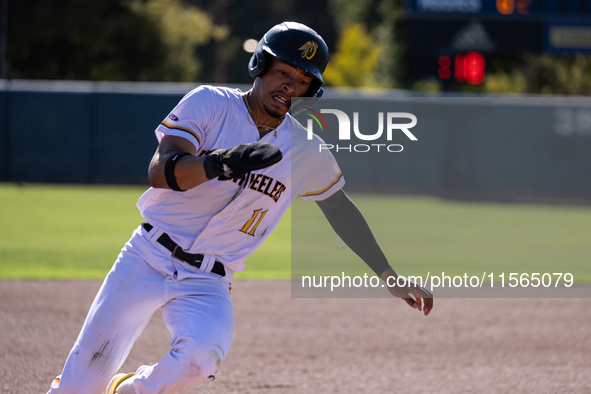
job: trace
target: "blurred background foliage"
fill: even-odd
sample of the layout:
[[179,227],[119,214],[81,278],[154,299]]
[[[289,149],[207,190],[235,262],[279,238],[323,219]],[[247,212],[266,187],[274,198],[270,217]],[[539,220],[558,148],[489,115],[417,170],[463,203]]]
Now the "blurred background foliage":
[[[285,0],[281,2],[266,0],[253,0],[246,2],[235,0],[104,0],[99,2],[88,0],[4,0],[8,5],[8,40],[7,53],[9,78],[18,79],[97,80],[122,81],[182,81],[222,83],[251,83],[246,67],[250,56],[241,46],[249,38],[259,39],[272,26],[284,20],[295,20],[309,25],[325,38],[331,51],[331,61],[326,73],[326,84],[336,86],[402,88],[436,92],[448,89],[436,78],[411,81],[405,78],[404,54],[405,42],[401,28],[404,13],[402,0]],[[525,53],[520,57],[487,63],[487,74],[484,84],[460,86],[457,90],[492,93],[529,93],[585,95],[591,93],[591,57],[579,55],[563,57]]]
[[194,81],[199,75],[201,63],[195,51],[196,47],[203,45],[214,39],[223,39],[228,36],[229,28],[215,23],[210,15],[196,7],[178,0],[106,0],[102,1],[82,0],[61,0],[53,1],[20,0],[9,2],[8,70],[10,78],[33,79],[100,80],[123,81]]
[[[191,81],[198,76],[202,66],[195,52],[195,48],[202,46],[213,40],[219,41],[227,39],[230,31],[229,26],[215,24],[212,17],[195,6],[185,4],[178,0],[133,0],[129,2],[129,6],[133,13],[141,18],[150,22],[158,33],[158,39],[166,50],[163,57],[159,61],[166,81]],[[151,79],[155,78],[147,75],[139,77],[143,79]]]
[[342,31],[336,45],[336,52],[332,54],[330,62],[324,74],[324,78],[327,84],[337,86],[360,87],[376,87],[381,85],[377,79],[377,72],[379,65],[379,61],[383,56],[381,47],[376,41],[373,35],[361,24],[355,24],[346,26]]

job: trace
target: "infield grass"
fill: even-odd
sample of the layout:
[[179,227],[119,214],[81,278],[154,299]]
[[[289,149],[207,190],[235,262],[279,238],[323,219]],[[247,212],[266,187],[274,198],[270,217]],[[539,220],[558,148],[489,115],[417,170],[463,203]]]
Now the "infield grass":
[[[407,275],[423,275],[427,272],[444,271],[451,274],[494,272],[572,272],[577,282],[591,282],[591,207],[581,206],[476,203],[447,201],[425,197],[405,197],[353,194],[353,198],[366,217],[391,264],[400,272]],[[147,187],[131,186],[84,186],[80,185],[0,184],[0,278],[60,279],[103,278],[135,228],[143,221],[134,204]],[[368,271],[353,253],[341,244],[315,204],[297,199],[292,208],[293,219],[288,214],[259,250],[248,259],[245,272],[237,274],[237,278],[286,279],[290,277],[292,223],[293,227],[293,257],[296,269],[321,268],[324,262],[339,270]]]
[[[0,183],[0,278],[39,279],[79,279],[103,278],[109,270],[120,251],[135,229],[143,220],[135,204],[147,187],[141,186],[104,186],[25,184],[21,185]],[[290,221],[284,220],[256,253],[249,259],[247,271],[240,277],[259,278],[289,278],[290,272]]]
[[[505,272],[505,284],[509,273],[573,273],[576,283],[591,283],[591,206],[580,206],[540,204],[464,202],[444,200],[430,197],[399,197],[383,195],[353,195],[352,198],[362,211],[389,261],[396,271],[404,275],[421,275],[424,279],[429,271],[431,275],[477,275],[494,273],[495,281],[500,281],[498,275]],[[309,275],[340,275],[343,271],[349,275],[373,274],[337,237],[324,219],[314,220],[321,215],[317,207],[307,204],[293,204],[292,209],[293,222],[292,267],[294,276]]]

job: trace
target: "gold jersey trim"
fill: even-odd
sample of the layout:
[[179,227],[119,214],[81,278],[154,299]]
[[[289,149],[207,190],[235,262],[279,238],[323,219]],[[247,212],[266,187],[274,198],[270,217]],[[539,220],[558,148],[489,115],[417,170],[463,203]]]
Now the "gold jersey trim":
[[336,177],[336,178],[332,180],[329,184],[329,185],[322,189],[317,191],[311,191],[300,195],[303,197],[320,195],[329,189],[335,184],[342,178],[342,172],[339,172]]
[[161,122],[161,124],[170,129],[174,129],[184,131],[189,133],[195,137],[200,145],[201,145],[201,141],[197,133],[192,130],[188,128],[177,126],[171,124],[167,121],[165,120]]

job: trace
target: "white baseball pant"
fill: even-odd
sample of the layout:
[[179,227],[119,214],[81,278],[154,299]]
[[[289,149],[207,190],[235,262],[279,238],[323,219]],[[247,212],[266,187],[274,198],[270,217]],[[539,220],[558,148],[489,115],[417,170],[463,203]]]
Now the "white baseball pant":
[[229,287],[230,278],[200,271],[196,268],[172,257],[171,252],[156,242],[161,233],[157,228],[149,232],[139,227],[125,246],[101,287],[93,303],[77,340],[67,359],[58,384],[53,384],[49,394],[102,394],[111,378],[119,369],[128,355],[134,343],[148,323],[156,310],[161,307],[164,320],[173,338],[168,342],[172,349],[154,366],[141,366],[137,371],[133,382],[136,394],[181,393],[207,380],[212,380],[228,352],[231,344],[234,326],[234,316]]

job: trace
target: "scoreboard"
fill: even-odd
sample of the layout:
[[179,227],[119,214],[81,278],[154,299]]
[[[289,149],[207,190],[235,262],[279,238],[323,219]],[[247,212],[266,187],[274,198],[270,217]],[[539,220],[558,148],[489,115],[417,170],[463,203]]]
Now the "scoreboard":
[[406,0],[403,32],[406,45],[407,73],[410,79],[422,78],[426,75],[449,75],[446,71],[441,71],[441,63],[447,64],[446,58],[453,59],[482,56],[482,62],[495,57],[509,57],[518,55],[524,52],[545,53],[556,55],[591,54],[591,0]]
[[587,0],[407,0],[406,7],[407,12],[414,13],[455,13],[476,14],[494,16],[504,15],[541,16],[572,16],[584,14],[588,14],[591,10],[591,2]]

